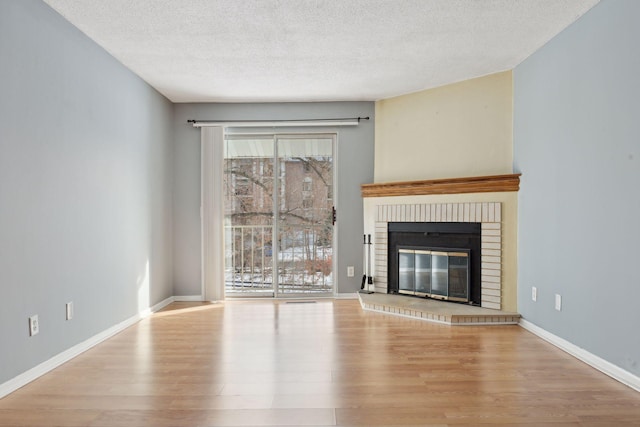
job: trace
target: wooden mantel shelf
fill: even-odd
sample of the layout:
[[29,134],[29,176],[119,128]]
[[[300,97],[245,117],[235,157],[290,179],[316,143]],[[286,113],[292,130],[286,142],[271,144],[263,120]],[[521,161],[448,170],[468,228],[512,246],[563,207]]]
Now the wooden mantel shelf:
[[365,184],[361,185],[362,197],[378,197],[445,194],[479,193],[488,192],[511,192],[519,190],[520,178],[521,174],[510,174],[506,175],[499,175],[475,177],[429,180],[396,182]]

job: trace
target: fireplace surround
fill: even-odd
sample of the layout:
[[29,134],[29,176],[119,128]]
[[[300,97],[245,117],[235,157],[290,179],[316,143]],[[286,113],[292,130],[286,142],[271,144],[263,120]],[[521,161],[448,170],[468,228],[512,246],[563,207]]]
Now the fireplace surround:
[[516,225],[517,201],[521,174],[516,174],[496,175],[411,181],[383,182],[361,185],[364,208],[365,231],[374,234],[373,290],[377,293],[388,293],[388,222],[480,223],[481,235],[480,293],[482,308],[516,310],[516,262],[515,258],[517,229]]
[[480,297],[479,302],[482,307],[501,310],[501,281],[502,259],[501,236],[502,207],[500,202],[487,202],[471,203],[433,203],[403,204],[383,204],[375,206],[375,233],[374,242],[375,266],[374,288],[376,292],[389,293],[389,270],[390,266],[389,251],[389,223],[401,223],[409,227],[413,227],[407,224],[438,223],[478,224],[480,229],[480,259],[479,268],[471,268],[479,274],[479,293]]

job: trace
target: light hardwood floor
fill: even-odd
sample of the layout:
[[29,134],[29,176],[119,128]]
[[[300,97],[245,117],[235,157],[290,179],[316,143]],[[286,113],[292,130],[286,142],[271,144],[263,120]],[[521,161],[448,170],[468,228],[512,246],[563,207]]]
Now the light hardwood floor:
[[485,426],[543,426],[550,425],[603,426],[640,425],[640,394],[586,365],[517,326],[448,326],[363,311],[356,300],[321,300],[316,303],[290,303],[270,301],[230,302],[220,305],[176,303],[142,321],[5,398],[0,401],[0,426],[269,426],[273,425],[370,426]]

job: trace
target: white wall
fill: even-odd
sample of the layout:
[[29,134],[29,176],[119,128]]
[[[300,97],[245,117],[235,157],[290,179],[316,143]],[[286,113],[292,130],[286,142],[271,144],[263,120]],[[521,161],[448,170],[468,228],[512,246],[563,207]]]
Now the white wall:
[[[640,62],[638,52],[640,3],[635,0],[603,0],[580,19],[516,68],[514,74],[514,140],[515,168],[523,174],[519,202],[519,288],[518,309],[526,320],[615,365],[636,375],[640,374],[640,342],[638,338],[640,287],[640,270],[636,267],[640,256],[640,198],[638,188],[640,181],[640,83]],[[554,310],[555,293],[562,295],[562,311]],[[531,286],[538,287],[538,302],[531,301]]]
[[[0,384],[172,295],[172,186],[171,104],[42,2],[36,0],[0,1],[0,227]],[[40,317],[40,334],[33,337],[28,336],[28,317],[35,314]],[[75,303],[75,319],[65,322],[65,302]]]

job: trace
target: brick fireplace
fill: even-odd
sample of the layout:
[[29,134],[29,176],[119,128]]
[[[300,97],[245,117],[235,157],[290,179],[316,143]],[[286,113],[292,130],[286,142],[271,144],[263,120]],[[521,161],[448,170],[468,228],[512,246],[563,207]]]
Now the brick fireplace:
[[374,287],[376,292],[388,293],[388,223],[393,222],[401,222],[442,223],[446,222],[467,223],[481,223],[481,268],[480,279],[482,307],[501,310],[501,278],[502,262],[501,239],[501,202],[484,202],[482,203],[445,203],[423,204],[388,204],[376,206],[375,213],[374,261],[375,275]]
[[[479,282],[481,298],[481,307],[496,310],[505,310],[505,297],[507,302],[506,309],[513,310],[515,306],[515,241],[516,224],[513,219],[519,186],[519,174],[480,177],[370,184],[362,185],[365,210],[365,232],[373,234],[373,285],[370,289],[385,295],[389,290],[388,270],[389,260],[389,223],[420,223],[427,224],[450,223],[474,223],[480,225],[480,267]],[[505,272],[508,279],[505,288]],[[505,202],[508,209],[505,217]],[[505,241],[505,230],[509,232]]]

